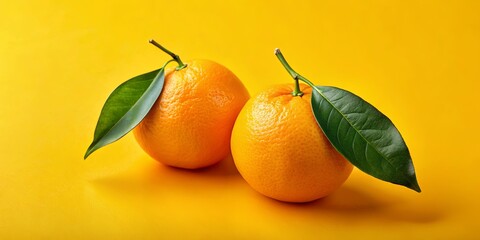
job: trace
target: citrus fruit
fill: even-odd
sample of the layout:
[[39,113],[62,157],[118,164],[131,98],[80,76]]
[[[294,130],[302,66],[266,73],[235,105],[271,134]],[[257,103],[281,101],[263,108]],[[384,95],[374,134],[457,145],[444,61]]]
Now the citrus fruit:
[[146,116],[134,130],[134,134],[140,146],[153,158],[167,165],[183,168],[192,169],[209,166],[227,157],[230,152],[230,136],[236,117],[245,103],[249,98],[249,93],[239,79],[227,68],[215,62],[206,60],[194,60],[186,63],[186,67],[179,70],[172,68],[166,70],[164,87],[162,93]]
[[351,173],[353,167],[331,144],[318,125],[313,115],[310,102],[312,89],[302,83],[299,88],[304,95],[298,96],[293,95],[295,84],[287,84],[271,88],[260,93],[248,101],[238,116],[233,129],[231,143],[232,154],[236,166],[242,176],[251,187],[262,194],[281,201],[292,202],[309,202],[323,197],[331,193],[341,186]]

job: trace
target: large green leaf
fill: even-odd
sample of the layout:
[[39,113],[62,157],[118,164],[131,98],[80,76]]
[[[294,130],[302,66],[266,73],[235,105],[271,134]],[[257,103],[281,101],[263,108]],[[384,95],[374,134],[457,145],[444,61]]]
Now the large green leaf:
[[88,148],[84,157],[85,159],[96,150],[119,139],[125,135],[141,122],[141,121],[147,114],[159,96],[163,88],[164,82],[164,69],[162,68],[143,74],[126,81],[115,89],[108,98],[103,107],[94,134],[94,140]]
[[409,151],[401,135],[390,119],[383,114],[373,106],[354,94],[345,90],[333,87],[319,86],[315,86],[313,92],[311,102],[314,115],[321,128],[334,147],[354,165],[361,170],[379,179],[397,184],[403,185],[418,192],[421,191],[417,181],[414,168]]

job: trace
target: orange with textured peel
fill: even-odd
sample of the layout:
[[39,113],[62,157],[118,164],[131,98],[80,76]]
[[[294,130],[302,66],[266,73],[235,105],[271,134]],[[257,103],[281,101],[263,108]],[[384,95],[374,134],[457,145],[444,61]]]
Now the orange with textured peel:
[[230,136],[236,117],[245,103],[249,98],[248,92],[240,80],[229,70],[225,67],[212,61],[202,60],[186,61],[186,67],[179,70],[172,68],[166,70],[165,81],[163,91],[148,114],[134,130],[134,134],[140,146],[153,158],[167,165],[183,168],[194,169],[209,166],[227,157],[230,152]]
[[331,193],[341,186],[351,173],[353,166],[341,154],[336,151],[324,134],[314,118],[310,103],[312,89],[306,85],[299,85],[304,96],[293,96],[294,84],[287,84],[274,87],[262,92],[248,101],[238,116],[233,130],[231,143],[234,162],[242,177],[257,191],[267,196],[278,200],[290,202],[309,202],[323,197]]

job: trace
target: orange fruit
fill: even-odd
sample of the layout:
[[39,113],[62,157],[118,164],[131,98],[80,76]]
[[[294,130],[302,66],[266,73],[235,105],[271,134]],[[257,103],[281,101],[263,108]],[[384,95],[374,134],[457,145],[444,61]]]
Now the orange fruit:
[[310,103],[312,89],[301,83],[300,88],[304,95],[300,97],[291,95],[295,84],[288,84],[275,87],[262,92],[247,102],[238,116],[232,132],[231,146],[233,158],[236,166],[242,176],[252,188],[266,196],[282,201],[291,202],[309,202],[323,197],[331,193],[341,186],[351,173],[353,167],[331,144],[324,134],[314,118]]
[[165,80],[163,91],[147,115],[134,130],[134,134],[139,145],[153,158],[167,165],[183,168],[194,169],[209,166],[227,157],[230,153],[230,138],[235,119],[243,106],[249,98],[249,93],[239,79],[227,68],[215,62],[206,60],[196,60],[186,63],[187,67],[180,70],[172,69],[166,69]]

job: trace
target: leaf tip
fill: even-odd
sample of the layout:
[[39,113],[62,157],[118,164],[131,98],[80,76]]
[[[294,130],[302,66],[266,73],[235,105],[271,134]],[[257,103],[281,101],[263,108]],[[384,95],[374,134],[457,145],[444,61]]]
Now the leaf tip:
[[419,193],[421,193],[422,190],[421,189],[416,179],[415,180],[415,181],[408,187],[415,191]]
[[89,146],[84,156],[84,159],[85,161],[88,157],[90,155],[96,150],[93,145],[93,144]]
[[407,183],[405,184],[401,184],[408,188],[417,192],[417,193],[421,193],[422,191],[414,174],[410,179],[411,180]]
[[88,149],[83,158],[85,161],[91,153],[90,151],[89,153]]

